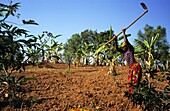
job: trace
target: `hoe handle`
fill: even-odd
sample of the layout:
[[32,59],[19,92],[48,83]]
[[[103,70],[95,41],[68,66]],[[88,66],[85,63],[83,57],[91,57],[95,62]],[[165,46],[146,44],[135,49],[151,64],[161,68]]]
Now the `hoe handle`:
[[[143,16],[149,11],[147,10],[145,10],[144,13],[143,13],[136,19],[129,25],[124,29],[128,29],[130,27]],[[107,42],[103,45],[105,45],[111,42],[112,41],[122,33],[122,32],[123,31],[119,32],[119,34],[113,36],[112,39],[111,39]]]
[[125,28],[128,29],[130,27],[143,16],[149,11],[147,10],[145,10],[144,13],[143,13],[137,18],[128,26]]

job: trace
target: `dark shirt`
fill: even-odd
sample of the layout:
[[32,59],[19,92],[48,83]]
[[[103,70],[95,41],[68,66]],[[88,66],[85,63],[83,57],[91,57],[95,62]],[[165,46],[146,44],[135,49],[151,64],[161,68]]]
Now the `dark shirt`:
[[123,53],[125,59],[128,65],[129,66],[130,66],[136,61],[134,57],[134,48],[128,41],[127,46],[127,50],[125,51],[122,49],[118,48],[118,51],[122,53]]

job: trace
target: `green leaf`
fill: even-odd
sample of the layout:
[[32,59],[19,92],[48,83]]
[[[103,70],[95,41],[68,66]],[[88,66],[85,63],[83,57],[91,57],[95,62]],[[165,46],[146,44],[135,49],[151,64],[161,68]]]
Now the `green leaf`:
[[19,39],[21,40],[18,40],[18,42],[21,42],[26,43],[27,41],[23,39]]
[[19,35],[26,34],[26,36],[28,31],[24,29],[17,29],[16,31],[15,29],[15,33]]
[[135,53],[142,53],[143,51],[143,49],[141,47],[137,46],[133,47],[135,48]]
[[11,80],[12,78],[11,82],[13,83],[16,83],[17,81],[16,77],[12,77]]
[[36,42],[36,39],[29,39],[28,41],[27,39],[27,43]]
[[118,56],[113,57],[113,59],[114,61],[121,57],[121,54],[116,55]]
[[17,81],[17,83],[25,82],[25,76],[20,76]]
[[20,76],[18,80],[17,79],[17,83],[21,83],[31,80],[38,80],[35,78],[27,78],[24,76]]
[[60,34],[55,36],[53,37],[55,38],[57,38],[63,35]]
[[0,7],[7,7],[9,6],[1,3],[0,2]]
[[31,20],[25,21],[27,20],[22,20],[23,24],[29,24],[36,25],[40,25],[33,20]]
[[54,43],[53,43],[51,47],[53,49],[58,47],[56,46],[58,46],[56,42]]
[[143,42],[146,47],[149,48],[150,48],[149,44],[145,39]]
[[85,55],[87,55],[87,52],[84,50],[82,50],[82,53]]
[[0,10],[0,16],[4,16],[2,12]]
[[155,37],[152,37],[151,44],[150,46],[152,47],[160,36],[159,37],[159,33],[157,33]]
[[110,31],[109,29],[110,35],[109,33],[110,39],[113,35],[113,33],[112,26],[110,26]]
[[0,12],[5,12],[9,10],[6,8],[2,8],[1,7]]
[[17,27],[14,27],[12,30],[13,33],[16,31]]
[[[124,39],[124,36],[120,36],[118,39],[118,41]],[[126,34],[127,37],[130,37],[132,35],[130,34]]]
[[105,45],[103,45],[97,49],[94,54],[95,55],[96,55],[100,52],[105,48]]
[[45,46],[48,50],[50,47],[50,46],[46,44],[44,44],[44,48]]
[[13,5],[11,6],[17,8],[20,7],[20,3],[14,3],[16,4]]

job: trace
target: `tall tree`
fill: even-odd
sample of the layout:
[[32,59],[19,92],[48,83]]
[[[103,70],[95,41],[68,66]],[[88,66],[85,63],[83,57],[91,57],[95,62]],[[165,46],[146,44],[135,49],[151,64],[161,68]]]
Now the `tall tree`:
[[[149,26],[147,23],[144,28],[144,32],[143,32],[140,30],[139,29],[138,35],[138,39],[135,39],[135,43],[141,47],[142,49],[147,50],[146,44],[145,46],[143,43],[143,41],[145,41],[149,44],[151,44],[152,41],[157,34],[159,34],[159,38],[154,42],[156,43],[152,46],[152,50],[153,49],[151,53],[153,54],[153,58],[158,60],[162,62],[165,65],[166,62],[164,61],[168,60],[168,54],[169,48],[170,48],[166,38],[166,28],[159,26],[158,25],[156,29],[153,28],[155,27]],[[146,52],[142,52],[144,53],[142,54],[144,59],[147,60],[148,60],[148,54]]]
[[[49,51],[49,50],[53,50],[54,49],[52,48],[57,49],[58,44],[57,43],[55,40],[57,38],[62,35],[54,35],[50,32],[46,31],[42,31],[44,32],[40,35],[39,34],[37,38],[36,36],[37,40],[37,46],[39,51],[38,52],[42,54],[40,54],[42,58],[41,62],[43,63],[45,60],[45,53]],[[48,42],[51,42],[51,45],[48,45]]]
[[[24,104],[25,99],[23,95],[25,91],[25,89],[22,85],[32,78],[27,78],[24,76],[17,77],[16,75],[11,75],[12,71],[17,71],[22,72],[20,71],[25,70],[25,64],[32,54],[27,52],[26,48],[36,47],[36,37],[33,37],[35,36],[29,34],[27,30],[20,28],[16,25],[16,23],[6,21],[11,15],[16,17],[16,10],[20,7],[20,3],[12,3],[12,0],[9,0],[10,4],[8,5],[0,3],[0,66],[3,71],[1,71],[0,78],[0,98],[2,102],[6,102],[11,105],[11,107],[19,106],[19,107],[24,105],[25,103]],[[21,25],[28,24],[34,24],[39,25],[32,20],[25,21],[27,20],[22,20],[23,24]],[[16,102],[16,101],[23,101],[20,103]]]
[[[26,48],[30,48],[33,46],[35,46],[36,39],[33,35],[29,35],[28,31],[26,30],[13,25],[14,24],[10,24],[5,20],[10,16],[17,16],[16,14],[16,10],[20,7],[20,3],[14,3],[10,2],[10,5],[0,4],[0,17],[1,15],[0,22],[0,43],[1,41],[0,48],[0,65],[2,65],[7,75],[10,66],[11,71],[15,70],[19,70],[23,67],[23,63],[25,63],[27,59],[24,58],[28,57],[28,58],[30,57],[28,53],[27,52]],[[32,20],[25,21],[27,20],[22,20],[23,24],[32,24],[39,25]]]
[[76,34],[72,35],[72,37],[70,39],[69,38],[66,44],[64,46],[64,54],[63,52],[65,62],[68,63],[73,61],[73,60],[76,56],[76,54],[79,49],[81,45],[81,38],[79,34]]

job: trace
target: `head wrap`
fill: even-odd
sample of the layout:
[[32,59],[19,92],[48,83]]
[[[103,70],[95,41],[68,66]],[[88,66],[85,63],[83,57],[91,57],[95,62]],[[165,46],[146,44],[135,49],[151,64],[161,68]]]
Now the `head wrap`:
[[127,45],[126,41],[125,43],[124,41],[121,46],[123,47]]

